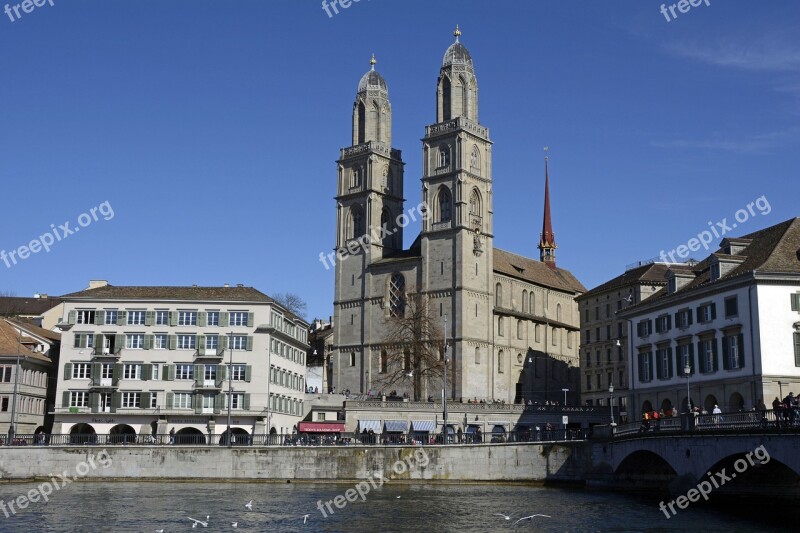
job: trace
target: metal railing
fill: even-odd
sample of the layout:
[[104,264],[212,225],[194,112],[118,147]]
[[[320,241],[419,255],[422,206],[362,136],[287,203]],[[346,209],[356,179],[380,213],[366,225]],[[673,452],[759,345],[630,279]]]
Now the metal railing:
[[613,437],[619,437],[640,434],[648,434],[666,432],[684,432],[755,431],[770,432],[790,430],[800,431],[800,412],[796,409],[778,409],[780,410],[751,411],[717,414],[710,414],[682,413],[676,417],[667,417],[656,420],[643,421],[618,425],[610,429],[607,425],[604,432],[596,428],[597,436],[610,436],[608,431],[613,431]]
[[[586,440],[591,436],[591,429],[538,429],[533,428],[505,432],[483,433],[473,432],[449,434],[445,442],[443,433],[336,433],[326,434],[302,433],[261,435],[233,434],[231,445],[238,447],[302,446],[333,446],[442,445],[494,444],[577,441]],[[138,435],[134,434],[40,434],[16,435],[12,446],[170,446],[227,446],[227,435],[181,434]],[[0,447],[7,444],[4,439],[0,439]]]

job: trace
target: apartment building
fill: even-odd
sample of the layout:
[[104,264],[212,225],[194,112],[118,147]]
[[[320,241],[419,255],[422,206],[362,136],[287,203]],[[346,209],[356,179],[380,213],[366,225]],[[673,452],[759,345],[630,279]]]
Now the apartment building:
[[113,286],[105,282],[91,282],[89,289],[64,296],[64,315],[59,327],[64,331],[56,398],[54,433],[132,435],[168,434],[173,428],[179,440],[206,440],[211,443],[224,442],[230,406],[233,438],[248,436],[292,432],[303,413],[308,324],[260,291],[244,286],[203,287]]

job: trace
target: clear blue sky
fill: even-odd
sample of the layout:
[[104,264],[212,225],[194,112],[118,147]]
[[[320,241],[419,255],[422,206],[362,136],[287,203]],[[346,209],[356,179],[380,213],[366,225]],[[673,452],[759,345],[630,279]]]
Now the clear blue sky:
[[[393,143],[406,159],[405,190],[409,203],[419,203],[421,143],[425,125],[434,122],[434,91],[442,56],[457,22],[475,62],[480,91],[480,118],[494,139],[495,245],[534,258],[541,224],[543,181],[542,146],[551,146],[551,189],[559,265],[569,269],[589,288],[622,272],[627,264],[671,250],[726,217],[730,225],[737,210],[765,194],[772,212],[753,215],[730,235],[741,235],[798,215],[800,192],[800,3],[793,0],[763,2],[710,0],[667,23],[658,1],[501,1],[360,0],[329,19],[318,0],[56,0],[13,22],[0,12],[0,175],[2,194],[0,249],[13,250],[68,220],[73,229],[80,214],[108,200],[115,217],[97,222],[9,268],[0,261],[0,292],[61,294],[82,289],[93,278],[119,285],[213,285],[245,283],[268,293],[293,291],[307,300],[309,318],[332,313],[333,275],[317,259],[334,245],[336,166],[339,148],[350,144],[351,112],[357,85],[373,51],[388,85],[394,113]],[[406,231],[407,247],[418,229]]]

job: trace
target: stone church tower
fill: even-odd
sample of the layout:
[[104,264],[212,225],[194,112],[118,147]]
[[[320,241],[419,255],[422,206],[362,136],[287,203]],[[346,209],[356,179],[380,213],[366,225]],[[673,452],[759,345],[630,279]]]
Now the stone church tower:
[[[427,127],[422,142],[422,198],[424,206],[421,234],[404,250],[401,221],[422,206],[404,207],[402,152],[391,147],[391,109],[387,83],[375,69],[374,55],[368,72],[361,78],[353,107],[351,147],[342,148],[338,166],[335,293],[333,329],[332,380],[336,390],[363,394],[376,387],[385,371],[387,320],[404,314],[406,294],[419,293],[427,296],[432,310],[447,327],[448,395],[451,399],[499,399],[510,403],[535,399],[548,400],[564,386],[577,392],[579,310],[573,298],[586,290],[568,271],[555,266],[555,245],[549,213],[549,193],[546,193],[541,262],[494,248],[492,150],[489,130],[478,122],[478,84],[472,57],[460,40],[461,33],[456,27],[455,40],[445,51],[437,81],[435,122]],[[428,392],[438,398],[442,383],[426,383]],[[397,383],[397,393],[410,392]]]

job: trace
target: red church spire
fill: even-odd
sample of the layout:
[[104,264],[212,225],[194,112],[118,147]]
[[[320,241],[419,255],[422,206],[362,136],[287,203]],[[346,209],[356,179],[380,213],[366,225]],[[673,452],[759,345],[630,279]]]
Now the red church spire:
[[[554,233],[552,228],[551,213],[549,190],[549,179],[548,158],[545,154],[545,184],[544,211],[542,231],[540,238],[540,242],[538,247],[540,251],[540,261],[544,262],[551,268],[556,268],[556,261],[555,252],[556,246]],[[549,148],[544,148],[546,154]]]

